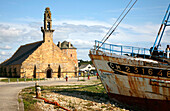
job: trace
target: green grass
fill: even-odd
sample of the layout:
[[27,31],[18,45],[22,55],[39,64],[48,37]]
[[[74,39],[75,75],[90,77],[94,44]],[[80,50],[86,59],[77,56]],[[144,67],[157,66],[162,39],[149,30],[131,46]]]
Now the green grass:
[[[18,79],[20,83],[20,81],[25,81],[25,78],[15,78],[10,78],[10,82],[17,82],[17,79]],[[1,82],[8,82],[8,79],[2,79]],[[39,79],[33,78],[33,81],[41,80],[45,80],[43,79]],[[26,81],[32,81],[32,79],[26,79]]]
[[21,103],[21,99],[19,97],[18,102]]
[[36,107],[35,104],[37,101],[38,100],[33,100],[33,96],[32,98],[33,95],[28,93],[24,93],[20,94],[22,95],[24,106],[24,111],[36,111]]
[[87,103],[86,106],[90,106],[89,107],[94,105],[92,104],[94,103]]
[[106,106],[101,106],[101,108],[106,108]]
[[102,84],[102,83],[95,81],[95,84],[93,85],[72,85],[68,86],[70,85],[53,86],[43,86],[41,87],[42,91],[42,95],[44,93],[49,93],[53,92],[55,93],[59,93],[63,94],[65,92],[71,94],[73,95],[71,96],[78,95],[85,95],[90,97],[91,98],[95,99],[96,101],[101,99],[102,98],[106,100],[105,102],[109,100],[107,99],[109,99],[107,94],[106,93],[103,85]]
[[96,84],[92,85],[67,85],[53,86],[41,86],[42,91],[48,90],[49,92],[54,91],[63,92],[61,91],[65,92],[69,92],[76,91],[85,92],[83,91],[87,92],[100,93],[105,93],[105,91],[104,87],[100,81],[101,80],[93,80],[92,82]]

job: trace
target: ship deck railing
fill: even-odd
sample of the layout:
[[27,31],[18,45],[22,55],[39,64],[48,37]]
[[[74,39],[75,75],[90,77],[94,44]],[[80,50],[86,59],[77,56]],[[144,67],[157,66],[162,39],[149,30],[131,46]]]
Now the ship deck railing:
[[[116,54],[120,55],[124,55],[134,57],[139,56],[144,58],[152,56],[151,53],[150,55],[151,49],[145,48],[144,48],[129,46],[117,45],[106,43],[104,43],[101,47],[102,42],[100,41],[95,40],[95,44],[94,48],[96,51],[96,49],[100,50],[106,54],[109,55]],[[155,57],[163,58],[168,59],[166,58],[170,59],[169,58],[168,54],[170,54],[170,51],[156,50],[154,50],[153,55],[155,52]]]

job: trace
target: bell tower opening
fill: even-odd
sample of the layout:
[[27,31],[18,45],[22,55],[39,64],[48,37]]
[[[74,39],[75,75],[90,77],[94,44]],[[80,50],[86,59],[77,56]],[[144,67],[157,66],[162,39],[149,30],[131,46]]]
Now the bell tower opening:
[[50,30],[50,22],[48,22],[47,26],[47,30]]
[[44,27],[41,27],[41,30],[43,34],[43,40],[44,42],[49,41],[53,41],[53,34],[54,30],[52,28],[52,23],[51,12],[49,7],[48,6],[45,10],[44,15]]

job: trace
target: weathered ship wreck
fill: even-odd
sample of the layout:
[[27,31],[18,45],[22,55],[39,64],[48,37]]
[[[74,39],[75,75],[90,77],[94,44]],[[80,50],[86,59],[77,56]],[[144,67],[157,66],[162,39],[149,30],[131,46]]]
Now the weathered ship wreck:
[[[97,70],[101,80],[111,100],[113,100],[132,108],[132,109],[158,111],[170,111],[170,60],[169,56],[170,56],[169,46],[168,44],[166,50],[157,50],[159,46],[161,40],[166,26],[170,26],[168,19],[169,19],[170,13],[169,9],[170,5],[167,10],[157,37],[154,44],[151,49],[128,46],[116,45],[104,43],[99,41],[95,41],[95,45],[94,49],[91,49],[89,55],[93,63]],[[158,45],[156,45],[158,38],[159,40]]]

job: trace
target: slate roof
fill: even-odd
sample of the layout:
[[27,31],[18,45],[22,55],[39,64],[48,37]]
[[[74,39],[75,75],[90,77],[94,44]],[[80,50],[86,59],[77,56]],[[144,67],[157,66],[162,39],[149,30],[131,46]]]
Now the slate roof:
[[78,68],[81,69],[85,68],[88,64],[83,64]]
[[92,70],[96,68],[94,67],[90,64],[82,64],[79,68],[80,71]]
[[93,67],[91,64],[80,64],[82,65],[78,68],[81,69],[82,69],[88,66],[89,65]]
[[20,46],[18,50],[16,51],[12,57],[0,64],[2,66],[11,65],[22,64],[23,61],[28,58],[28,56],[32,54],[43,42],[44,41],[41,41],[33,43]]
[[[60,46],[61,49],[76,49],[71,43],[71,47],[69,48],[69,42],[65,41],[64,40],[61,44],[61,48]],[[59,46],[59,45],[60,44],[56,45]]]

